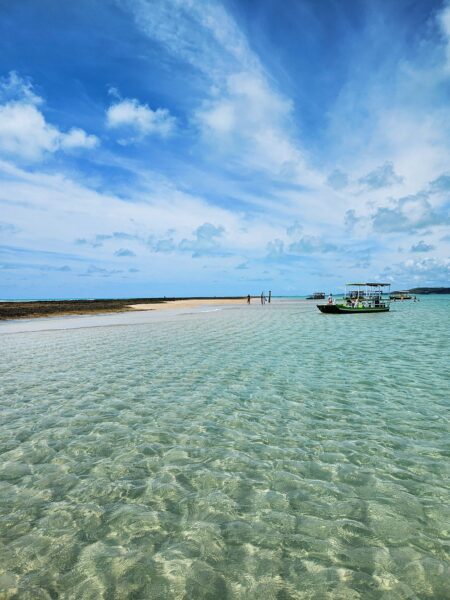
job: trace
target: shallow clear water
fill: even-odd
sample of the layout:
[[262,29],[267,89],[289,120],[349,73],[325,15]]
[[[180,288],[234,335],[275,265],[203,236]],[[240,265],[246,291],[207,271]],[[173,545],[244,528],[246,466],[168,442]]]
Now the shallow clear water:
[[0,405],[0,598],[141,599],[354,599],[449,598],[450,503],[449,498],[449,362],[450,298],[444,296],[394,304],[389,315],[321,315],[313,302],[289,301],[203,313],[149,317],[143,323],[73,329],[0,335],[2,347]]

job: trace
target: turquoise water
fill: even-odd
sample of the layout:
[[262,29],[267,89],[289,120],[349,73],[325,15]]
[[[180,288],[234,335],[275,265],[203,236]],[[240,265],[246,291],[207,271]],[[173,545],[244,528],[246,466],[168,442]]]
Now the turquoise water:
[[311,301],[279,301],[269,306],[232,307],[208,313],[151,315],[143,323],[0,335],[2,347],[0,405],[0,598],[135,599],[409,599],[450,598],[449,405],[449,362],[450,298],[446,296],[393,304],[391,313],[375,315],[322,315]]

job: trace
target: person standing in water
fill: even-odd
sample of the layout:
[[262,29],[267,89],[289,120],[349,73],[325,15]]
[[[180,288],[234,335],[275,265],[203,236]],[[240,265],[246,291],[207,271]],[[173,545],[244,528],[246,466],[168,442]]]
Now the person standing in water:
[[249,293],[247,296],[247,304],[250,304],[251,302],[251,297]]
[[264,305],[265,301],[265,297],[264,292],[263,290],[261,293],[261,305]]
[[268,298],[268,303],[271,303],[271,297],[272,293],[270,289],[269,291]]

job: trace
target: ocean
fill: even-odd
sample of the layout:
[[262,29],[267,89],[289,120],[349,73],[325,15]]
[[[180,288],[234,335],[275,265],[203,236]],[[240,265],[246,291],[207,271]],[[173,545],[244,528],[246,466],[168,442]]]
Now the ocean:
[[425,296],[418,301],[393,302],[390,314],[324,315],[310,301],[290,299],[276,300],[270,305],[230,306],[220,310],[167,311],[1,323],[0,454],[0,598],[37,599],[281,599],[450,599],[450,499],[449,370],[450,296]]

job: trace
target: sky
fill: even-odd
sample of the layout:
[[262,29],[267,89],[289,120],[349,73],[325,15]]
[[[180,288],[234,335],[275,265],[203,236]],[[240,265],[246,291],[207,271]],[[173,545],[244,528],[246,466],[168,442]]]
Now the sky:
[[391,281],[393,289],[450,285],[450,3],[430,0],[282,0],[109,0],[65,2],[58,0],[0,0],[0,298],[74,298],[260,294],[291,295],[342,290],[346,281]]

